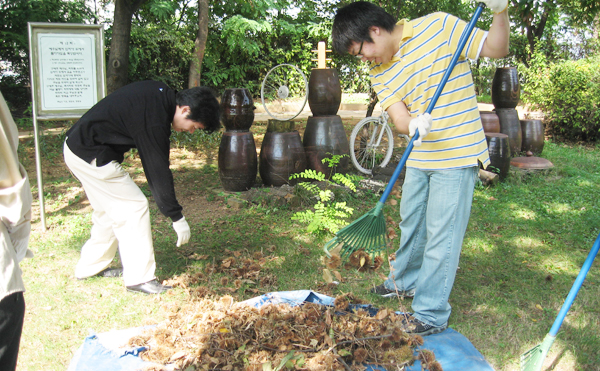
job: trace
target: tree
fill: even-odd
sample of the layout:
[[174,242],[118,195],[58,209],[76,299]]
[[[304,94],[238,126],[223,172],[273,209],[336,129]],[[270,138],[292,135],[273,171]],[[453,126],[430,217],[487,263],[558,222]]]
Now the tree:
[[198,33],[195,42],[194,57],[191,61],[189,75],[188,87],[190,88],[200,86],[201,72],[203,58],[205,53],[208,34],[209,12],[208,0],[198,0]]
[[[8,68],[22,81],[29,81],[29,67],[28,22],[86,23],[90,20],[92,16],[90,11],[87,7],[84,0],[75,0],[66,2],[62,0],[0,0],[0,38],[2,42],[0,46],[0,60],[9,64]],[[0,67],[0,76],[4,75],[6,65]]]
[[551,39],[557,28],[563,23],[565,26],[594,28],[594,20],[600,13],[600,2],[597,0],[511,0],[510,12],[512,21],[514,21],[518,28],[524,29],[529,48],[528,60],[535,49],[537,43],[545,37]]
[[174,89],[181,90],[188,87],[188,78],[194,45],[194,36],[197,32],[197,9],[190,7],[191,0],[178,1],[162,0],[149,0],[141,6],[135,14],[132,23],[131,38],[129,52],[129,71],[128,76],[131,81],[138,81],[150,79],[163,82]]
[[110,50],[108,62],[106,80],[108,93],[112,92],[117,89],[127,84],[128,80],[129,48],[131,33],[132,16],[135,12],[146,0],[115,0],[114,20],[112,30],[112,37],[110,45]]
[[28,22],[84,23],[89,23],[92,18],[92,13],[87,7],[84,0],[65,1],[61,0],[0,0],[0,50],[0,87],[15,116],[20,116],[27,107],[31,98],[30,92],[26,87],[30,81],[29,65]]

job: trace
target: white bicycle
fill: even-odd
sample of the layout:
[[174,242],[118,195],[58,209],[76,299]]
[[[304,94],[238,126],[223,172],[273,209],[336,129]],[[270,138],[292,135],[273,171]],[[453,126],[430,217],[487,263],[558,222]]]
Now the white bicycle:
[[[356,169],[362,173],[372,175],[374,167],[385,167],[389,162],[392,157],[394,149],[394,138],[392,130],[388,123],[389,117],[385,110],[379,117],[371,116],[363,119],[357,123],[352,132],[350,138],[350,153],[352,162]],[[405,147],[409,140],[409,136],[402,134],[397,135],[405,140],[398,144]]]

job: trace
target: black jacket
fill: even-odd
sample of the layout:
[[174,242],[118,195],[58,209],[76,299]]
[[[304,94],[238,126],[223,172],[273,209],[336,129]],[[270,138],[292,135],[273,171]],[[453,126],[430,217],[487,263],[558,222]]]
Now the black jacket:
[[137,148],[149,186],[160,210],[164,215],[176,221],[182,218],[182,208],[177,201],[175,194],[172,174],[169,168],[169,160],[171,125],[176,109],[175,96],[176,92],[163,83],[152,81],[144,81],[130,84],[111,93],[87,111],[67,133],[67,143],[72,152],[90,164],[96,158],[96,166],[100,167],[114,161],[121,163],[124,158],[124,154],[132,148]]

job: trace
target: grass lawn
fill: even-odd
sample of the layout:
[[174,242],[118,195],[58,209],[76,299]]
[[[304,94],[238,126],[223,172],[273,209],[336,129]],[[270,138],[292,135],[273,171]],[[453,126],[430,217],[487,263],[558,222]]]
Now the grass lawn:
[[[268,292],[309,289],[334,296],[350,292],[377,307],[410,311],[410,300],[382,299],[368,293],[369,287],[381,283],[388,270],[385,266],[376,271],[364,272],[340,269],[342,280],[338,286],[326,285],[323,276],[323,246],[332,236],[307,234],[306,226],[290,219],[294,212],[308,208],[307,203],[295,208],[275,202],[266,189],[263,198],[238,208],[231,201],[233,195],[222,191],[218,174],[217,155],[220,136],[184,135],[174,135],[171,157],[177,195],[192,229],[192,242],[179,248],[175,247],[176,235],[168,219],[161,215],[153,201],[137,155],[127,156],[124,166],[150,199],[158,278],[179,284],[176,288],[161,296],[148,296],[126,292],[121,279],[95,278],[81,281],[74,278],[74,270],[82,244],[88,239],[91,223],[91,209],[79,182],[70,175],[61,157],[63,135],[43,136],[41,149],[48,231],[40,228],[33,140],[21,139],[21,160],[29,172],[34,198],[34,216],[30,247],[36,256],[21,263],[26,286],[26,315],[17,370],[65,370],[78,347],[89,334],[159,323],[199,292],[218,298],[228,294],[239,301]],[[547,142],[542,156],[556,165],[550,170],[528,173],[512,169],[506,181],[494,187],[476,189],[470,223],[463,246],[460,267],[450,299],[453,310],[449,325],[467,337],[496,370],[518,370],[519,355],[544,340],[600,229],[600,152],[598,146]],[[600,370],[600,264],[596,260],[546,359],[544,370]],[[238,260],[263,258],[260,273],[253,279],[240,279],[223,270],[214,273],[211,268],[232,257]],[[338,195],[352,207],[356,219],[376,205],[379,195],[364,190],[358,195]],[[399,232],[399,196],[392,196],[384,209],[388,226]],[[256,122],[251,129],[259,148],[267,124]],[[392,253],[399,243],[396,237],[387,253]],[[355,122],[345,121],[348,133]]]

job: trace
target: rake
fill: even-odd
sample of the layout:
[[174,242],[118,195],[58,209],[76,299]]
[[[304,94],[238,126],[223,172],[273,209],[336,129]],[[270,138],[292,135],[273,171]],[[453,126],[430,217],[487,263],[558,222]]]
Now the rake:
[[[385,221],[382,212],[383,207],[397,180],[414,146],[414,142],[419,136],[418,130],[410,141],[404,153],[380,199],[374,208],[347,226],[339,230],[334,238],[325,244],[324,249],[326,255],[331,256],[329,251],[341,245],[340,256],[343,260],[357,250],[362,249],[371,255],[375,255],[384,250],[387,245],[387,238]],[[469,23],[466,27],[461,36],[457,49],[454,53],[449,65],[444,74],[425,112],[431,114],[436,103],[448,79],[462,52],[477,21],[485,6],[483,3],[479,3]]]
[[529,350],[521,355],[521,371],[537,371],[541,370],[544,361],[548,352],[554,341],[566,315],[579,291],[592,264],[597,254],[600,247],[600,234],[596,240],[585,261],[576,279],[551,328],[549,333],[545,337],[542,343]]

